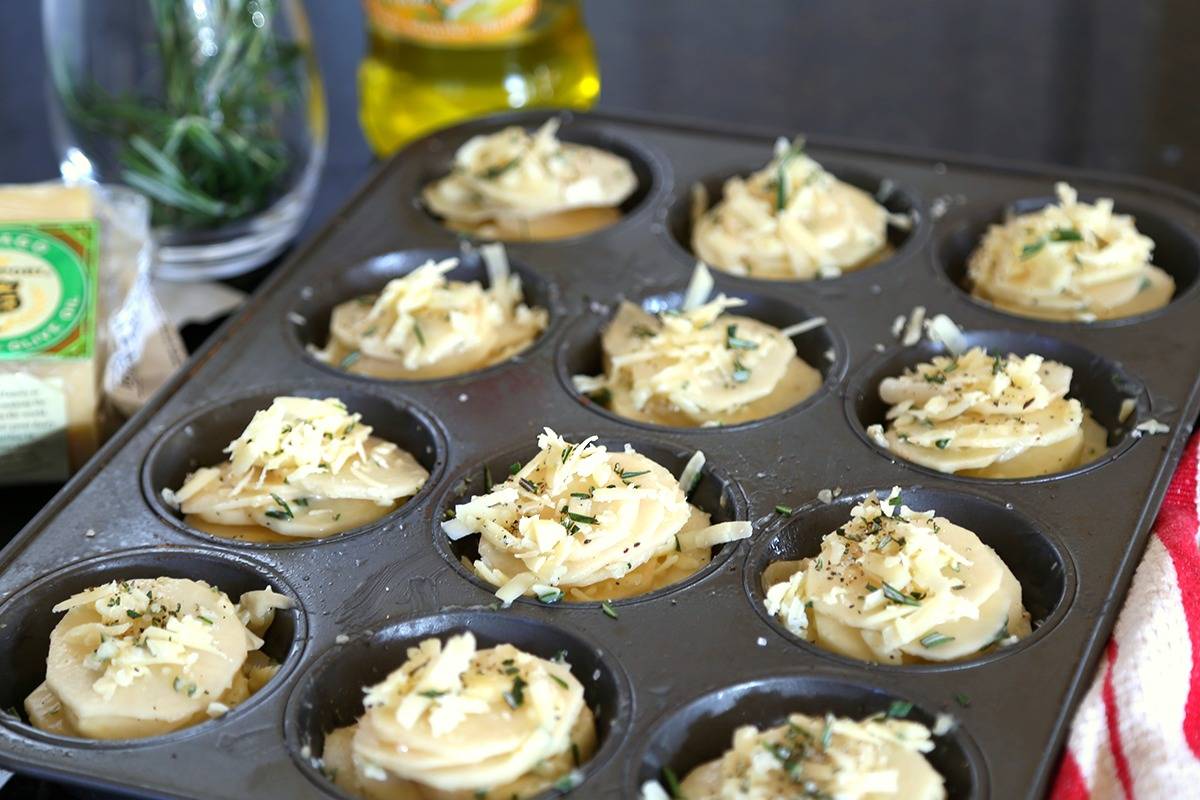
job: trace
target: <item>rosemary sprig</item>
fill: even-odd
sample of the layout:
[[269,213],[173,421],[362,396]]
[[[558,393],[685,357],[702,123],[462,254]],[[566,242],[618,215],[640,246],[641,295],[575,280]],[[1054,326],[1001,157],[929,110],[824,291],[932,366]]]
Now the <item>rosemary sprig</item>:
[[[112,94],[94,82],[72,85],[62,64],[52,65],[56,86],[69,120],[87,132],[120,140],[121,179],[153,200],[153,224],[190,229],[209,228],[258,213],[278,198],[297,164],[281,123],[286,109],[301,99],[297,65],[304,51],[272,34],[273,21],[279,12],[278,0],[224,0],[207,4],[209,16],[200,22],[189,4],[168,0],[141,0],[149,7],[160,64],[157,92]],[[221,33],[216,54],[207,57],[200,51],[201,25]]]

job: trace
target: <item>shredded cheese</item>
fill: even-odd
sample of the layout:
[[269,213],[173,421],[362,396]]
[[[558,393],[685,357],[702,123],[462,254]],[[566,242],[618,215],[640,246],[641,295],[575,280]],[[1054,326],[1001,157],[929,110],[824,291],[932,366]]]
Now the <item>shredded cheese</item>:
[[[764,730],[748,724],[735,730],[731,748],[720,757],[691,771],[680,784],[680,796],[693,800],[717,800],[731,796],[744,800],[769,800],[795,796],[800,787],[806,796],[834,797],[844,800],[895,798],[899,800],[945,800],[944,780],[922,756],[934,749],[930,731],[920,723],[877,715],[858,721],[829,714],[823,717],[792,713],[784,725]],[[659,797],[652,785],[643,786],[643,799]]]
[[[447,535],[461,537],[465,529],[480,534],[479,557],[469,566],[484,580],[498,587],[497,597],[507,603],[540,587],[543,597],[548,587],[561,591],[569,601],[616,599],[645,593],[682,579],[708,563],[714,545],[749,536],[749,523],[723,523],[710,527],[707,514],[689,504],[683,487],[665,468],[628,447],[622,452],[611,452],[592,438],[571,444],[548,428],[538,437],[538,453],[505,481],[455,507],[453,518],[442,523]],[[701,455],[693,474],[699,474]]]
[[1038,356],[994,355],[977,346],[957,356],[939,356],[906,370],[901,376],[885,378],[879,388],[880,396],[890,407],[887,413],[886,447],[905,459],[940,471],[982,477],[1024,477],[1061,471],[1095,459],[1107,448],[1107,434],[1084,409],[1079,400],[1066,397],[1072,377],[1071,367]]
[[[530,796],[558,781],[573,781],[575,758],[588,758],[595,749],[596,736],[593,716],[583,701],[583,688],[566,663],[546,660],[505,644],[478,650],[474,636],[468,632],[444,640],[426,639],[408,650],[406,661],[379,683],[364,689],[365,714],[356,725],[327,737],[324,762],[351,760],[353,773],[370,780],[400,782],[402,791],[407,785],[450,793],[489,790],[501,792],[500,796]],[[350,754],[335,752],[338,741],[349,743]]]
[[[25,702],[33,724],[61,732],[64,723],[72,735],[102,739],[150,736],[194,724],[213,708],[229,710],[273,677],[277,666],[257,650],[264,644],[259,635],[270,625],[275,610],[290,607],[292,601],[270,589],[246,593],[236,606],[218,589],[200,581],[163,577],[115,581],[85,590],[54,605],[54,612],[67,612],[52,633],[45,682]],[[45,712],[52,706],[69,710],[62,718]]]
[[773,160],[762,169],[745,178],[736,176],[725,181],[720,202],[705,211],[701,205],[693,219],[692,246],[697,255],[711,266],[737,274],[770,279],[799,279],[830,278],[871,263],[887,251],[887,227],[891,218],[886,209],[865,192],[835,178],[804,152],[802,140],[791,144],[779,140]]
[[1107,198],[1091,203],[1079,201],[1075,190],[1066,183],[1056,183],[1057,201],[1038,211],[1011,217],[1002,224],[991,226],[968,262],[967,271],[972,294],[1012,313],[1039,319],[1089,321],[1127,317],[1167,305],[1175,291],[1174,278],[1150,262],[1155,243],[1137,230],[1133,217],[1113,213],[1113,201]]
[[971,655],[996,643],[998,629],[1006,635],[1022,636],[1030,633],[1029,618],[1021,604],[1020,586],[998,556],[971,533],[930,512],[917,512],[905,506],[898,486],[883,500],[873,493],[851,510],[851,520],[823,538],[819,555],[796,562],[782,562],[767,569],[765,608],[796,635],[842,654],[882,663],[901,663],[951,660]]
[[449,280],[447,274],[458,266],[459,259],[431,260],[406,275],[389,281],[378,295],[368,295],[339,304],[332,313],[328,345],[323,349],[309,348],[316,358],[354,373],[390,379],[425,379],[456,375],[506,361],[529,347],[548,324],[548,311],[524,304],[520,277],[510,272],[502,245],[485,245],[480,252],[488,270],[490,285],[485,289],[480,283]]
[[706,302],[713,281],[701,263],[694,274],[681,311],[665,311],[653,316],[634,304],[624,301],[602,337],[605,373],[600,376],[574,376],[575,389],[591,396],[606,395],[605,403],[620,416],[661,424],[692,427],[710,424],[731,424],[765,417],[796,404],[818,390],[822,380],[819,372],[799,358],[792,337],[825,322],[811,319],[783,331],[755,319],[726,313],[745,304],[744,300],[720,295]]
[[245,429],[225,450],[231,460],[217,466],[201,468],[188,475],[182,488],[163,491],[164,501],[182,511],[188,522],[216,535],[239,535],[240,527],[254,526],[282,536],[317,538],[362,525],[388,513],[401,500],[417,493],[429,474],[412,456],[392,443],[372,436],[373,429],[335,398],[277,397],[268,408],[257,412]]
[[521,239],[552,238],[586,232],[616,221],[620,215],[618,207],[637,189],[638,180],[629,162],[620,156],[592,147],[561,141],[557,136],[559,119],[551,119],[532,134],[515,125],[493,134],[472,137],[456,152],[453,172],[425,188],[422,195],[429,209],[443,218],[450,227],[476,234],[482,238]]

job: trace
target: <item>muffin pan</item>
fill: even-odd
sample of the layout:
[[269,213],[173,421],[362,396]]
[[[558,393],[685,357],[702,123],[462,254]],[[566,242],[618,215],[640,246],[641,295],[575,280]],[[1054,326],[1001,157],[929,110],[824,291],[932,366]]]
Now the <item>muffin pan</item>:
[[[788,712],[867,714],[902,699],[926,723],[948,713],[956,723],[930,756],[954,798],[1040,798],[1049,783],[1072,712],[1085,691],[1200,403],[1200,280],[1200,203],[1185,192],[1130,179],[843,145],[814,137],[807,147],[827,168],[916,216],[912,230],[894,232],[892,257],[838,279],[770,283],[713,271],[718,290],[749,300],[744,312],[779,325],[824,316],[827,325],[797,336],[797,347],[825,378],[820,392],[788,412],[726,429],[675,429],[624,422],[573,391],[569,375],[599,369],[598,333],[624,297],[653,310],[677,304],[695,263],[687,245],[689,188],[701,180],[717,198],[722,178],[765,164],[776,134],[607,115],[563,114],[562,138],[606,146],[630,159],[641,183],[616,226],[581,237],[507,247],[530,300],[550,309],[551,325],[530,349],[504,364],[453,378],[400,383],[347,375],[308,356],[306,346],[324,344],[331,307],[433,258],[457,254],[463,243],[422,208],[419,189],[444,171],[465,138],[509,124],[537,125],[549,116],[541,111],[475,121],[422,139],[387,163],[330,224],[278,271],[160,394],[0,554],[0,652],[7,677],[0,717],[0,765],[23,772],[132,795],[200,798],[341,796],[311,763],[328,731],[360,713],[361,687],[399,665],[408,643],[469,628],[486,643],[508,641],[541,655],[566,648],[600,723],[601,746],[572,797],[627,798],[667,765],[679,775],[724,751],[737,724],[777,725]],[[543,425],[577,439],[593,433],[612,446],[630,443],[677,472],[696,448],[707,453],[707,468],[694,500],[719,519],[750,519],[754,537],[716,549],[712,565],[678,587],[614,605],[615,619],[596,604],[517,602],[507,609],[457,562],[473,543],[447,541],[438,526],[445,508],[515,458],[529,455]],[[284,666],[268,687],[229,715],[168,736],[131,743],[83,741],[41,734],[14,712],[42,674],[55,601],[111,577],[161,574],[205,578],[232,594],[269,583],[299,602],[274,625],[267,646]],[[873,667],[818,650],[790,636],[762,610],[761,571],[770,560],[808,555],[864,492],[900,485],[913,507],[931,507],[977,531],[1014,570],[1038,625],[1028,640],[969,661],[932,667]],[[883,412],[875,393],[881,379],[938,351],[928,342],[903,348],[890,333],[894,319],[919,305],[955,319],[973,343],[1061,359],[1075,368],[1073,391],[1111,432],[1108,455],[1070,473],[1018,481],[961,480],[895,461],[864,434]],[[258,407],[280,393],[341,398],[379,432],[410,450],[432,473],[424,490],[379,522],[324,540],[270,546],[221,540],[190,530],[159,496],[194,466],[213,461]],[[1158,240],[1157,263],[1175,276],[1180,291],[1169,307],[1134,319],[1090,325],[1036,321],[1003,314],[972,300],[957,284],[974,239],[1007,208],[1041,204],[1059,179],[1071,181],[1084,197],[1111,196]],[[1171,426],[1168,434],[1135,436],[1135,426],[1152,418]],[[477,256],[469,252],[453,277],[483,276]],[[1120,420],[1123,399],[1134,398],[1134,412]]]

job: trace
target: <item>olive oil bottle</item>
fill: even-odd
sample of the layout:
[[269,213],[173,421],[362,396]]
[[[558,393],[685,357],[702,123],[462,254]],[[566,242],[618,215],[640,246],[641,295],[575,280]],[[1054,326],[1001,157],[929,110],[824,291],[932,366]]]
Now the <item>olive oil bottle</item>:
[[363,0],[368,33],[368,50],[359,71],[360,121],[369,144],[378,155],[387,155],[414,138],[472,116],[507,109],[550,106],[586,109],[595,102],[601,86],[592,43],[578,0]]

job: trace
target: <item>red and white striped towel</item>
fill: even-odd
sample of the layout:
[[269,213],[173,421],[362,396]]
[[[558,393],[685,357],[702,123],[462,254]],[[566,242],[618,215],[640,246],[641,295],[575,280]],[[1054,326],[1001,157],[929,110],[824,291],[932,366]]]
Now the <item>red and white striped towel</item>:
[[1140,563],[1097,674],[1077,712],[1051,794],[1051,800],[1151,800],[1200,797],[1200,555],[1197,548],[1200,529],[1200,501],[1197,478],[1200,449],[1200,433],[1191,440],[1172,481],[1144,557]]

